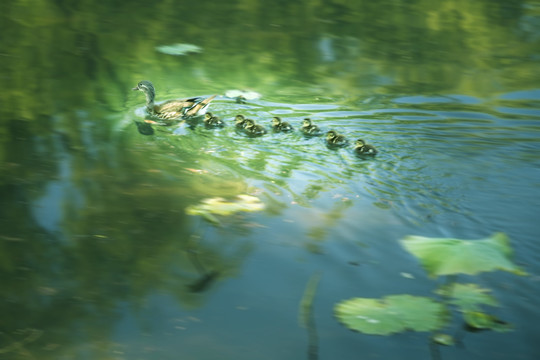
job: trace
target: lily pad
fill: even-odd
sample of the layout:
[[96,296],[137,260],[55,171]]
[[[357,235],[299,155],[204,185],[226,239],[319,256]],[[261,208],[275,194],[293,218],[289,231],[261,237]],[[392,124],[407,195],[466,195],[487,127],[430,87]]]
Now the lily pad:
[[368,334],[379,335],[386,335],[401,332],[408,330],[421,331],[432,331],[440,328],[445,325],[448,317],[448,313],[446,307],[442,304],[432,299],[425,297],[421,297],[404,294],[402,295],[392,295],[381,299],[365,298],[355,298],[343,301],[335,305],[335,314],[339,321],[349,328],[358,331]]
[[498,304],[495,298],[489,294],[490,290],[488,289],[482,288],[475,284],[465,284],[456,283],[446,286],[437,291],[437,293],[450,298],[450,303],[459,307],[461,311],[476,311],[480,310],[480,305],[498,306]]
[[174,55],[179,56],[186,55],[190,53],[198,53],[202,52],[202,48],[196,45],[191,44],[177,43],[178,44],[157,46],[156,49],[159,52],[170,55]]
[[513,329],[511,325],[503,321],[492,315],[477,311],[465,311],[464,316],[465,321],[471,330],[475,331],[486,330],[493,330],[499,332],[503,332],[512,331]]
[[411,253],[419,258],[424,268],[430,277],[435,277],[443,275],[449,275],[462,273],[472,275],[482,272],[498,270],[502,270],[521,275],[526,274],[511,261],[512,252],[509,239],[504,233],[496,233],[487,238],[478,240],[465,240],[449,238],[433,238],[418,236],[408,236],[401,240],[402,245]]
[[221,197],[217,197],[205,199],[199,204],[190,206],[186,208],[186,213],[189,215],[198,215],[202,216],[209,221],[213,223],[219,223],[219,220],[214,215],[228,216],[240,212],[252,212],[264,210],[265,206],[263,202],[259,198],[249,195],[238,195],[234,201],[229,201]]

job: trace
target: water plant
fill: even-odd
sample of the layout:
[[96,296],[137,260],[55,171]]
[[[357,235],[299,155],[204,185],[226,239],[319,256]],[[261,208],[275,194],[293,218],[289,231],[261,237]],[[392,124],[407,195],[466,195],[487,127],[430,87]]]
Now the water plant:
[[[466,240],[450,238],[433,238],[418,236],[408,236],[400,240],[401,245],[419,260],[429,277],[447,276],[447,282],[434,291],[436,295],[432,298],[404,294],[387,296],[381,299],[365,298],[355,298],[342,301],[336,304],[334,309],[335,315],[340,322],[350,329],[371,335],[388,335],[409,330],[434,332],[442,329],[449,324],[453,310],[460,314],[467,329],[478,330],[508,331],[512,329],[511,325],[484,311],[484,306],[498,306],[497,300],[490,294],[491,290],[472,283],[457,283],[457,274],[475,275],[481,272],[501,270],[520,275],[527,274],[512,262],[512,251],[508,236],[503,233],[496,233],[487,238],[476,240]],[[431,344],[451,346],[455,343],[454,337],[443,333],[432,333]]]

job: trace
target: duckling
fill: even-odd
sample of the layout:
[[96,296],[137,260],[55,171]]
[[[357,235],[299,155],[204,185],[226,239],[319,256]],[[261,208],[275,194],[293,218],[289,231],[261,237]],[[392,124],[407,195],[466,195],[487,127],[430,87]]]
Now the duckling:
[[218,116],[214,116],[211,112],[207,112],[205,115],[203,122],[204,122],[205,127],[210,128],[220,127],[224,127],[226,125],[225,124]]
[[358,139],[357,141],[356,139],[354,151],[359,155],[366,155],[373,156],[377,154],[378,152],[374,146],[365,143],[365,141],[361,139]]
[[247,119],[242,115],[238,114],[240,115],[236,115],[235,120],[235,126],[239,129],[244,129],[245,125]]
[[313,124],[310,118],[305,118],[300,129],[303,134],[309,136],[318,136],[322,134],[321,130],[320,129],[317,125]]
[[252,136],[261,136],[267,133],[266,129],[262,126],[258,124],[256,124],[254,120],[249,119],[245,119],[244,129],[246,133]]
[[335,130],[331,130],[327,132],[326,137],[326,141],[328,146],[333,147],[342,147],[347,145],[348,141],[344,135],[338,134]]
[[[144,80],[138,83],[136,87],[132,89],[142,91],[146,97],[146,109],[149,114],[159,120],[165,120],[165,124],[171,123],[177,119],[201,116],[205,114],[211,101],[215,98],[216,94],[204,99],[199,97],[179,100],[171,100],[157,105],[154,103],[155,95],[155,89],[153,85],[150,81]],[[155,123],[154,121],[148,120],[144,120],[151,123]]]
[[290,123],[281,121],[281,118],[276,116],[277,117],[273,117],[272,122],[272,127],[275,132],[290,132],[294,130]]

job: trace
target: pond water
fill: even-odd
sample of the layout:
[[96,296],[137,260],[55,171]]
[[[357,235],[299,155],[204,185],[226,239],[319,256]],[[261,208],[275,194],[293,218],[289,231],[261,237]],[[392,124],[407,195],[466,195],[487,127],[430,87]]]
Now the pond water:
[[[176,3],[39,1],[32,5],[16,1],[3,1],[2,8],[0,143],[0,270],[2,277],[0,358],[11,359],[429,359],[537,359],[540,354],[537,301],[540,291],[540,245],[537,239],[540,195],[540,4],[534,1],[416,2],[384,0],[376,3],[336,1],[259,2],[251,1]],[[456,346],[433,348],[429,332],[406,332],[388,336],[367,335],[347,329],[333,316],[336,303],[355,297],[378,298],[402,293],[439,299],[434,291],[447,280],[429,277],[419,261],[398,242],[407,235],[465,239],[484,239],[497,231],[509,235],[514,262],[528,273],[527,277],[501,271],[458,276],[459,281],[489,289],[500,305],[484,309],[513,326],[513,332],[465,332],[456,310],[444,331],[461,339]],[[130,90],[142,79],[154,82],[158,101],[216,94],[209,110],[227,123],[223,129],[208,129],[194,122],[163,126],[140,127],[144,114],[144,95]],[[190,215],[185,211],[215,197],[234,202],[240,194],[254,196],[264,204],[264,210],[207,216]],[[268,128],[275,115],[295,126],[295,132],[249,137],[234,128],[234,116],[243,114]],[[352,142],[339,150],[327,147],[323,137],[305,137],[297,130],[307,116],[325,131],[336,129]],[[310,324],[302,323],[303,297],[310,280],[320,278],[310,303]],[[357,157],[353,142],[360,137],[380,151],[375,157]],[[240,103],[224,94],[233,89],[258,92],[262,97]],[[160,47],[179,43],[197,45],[176,56]]]

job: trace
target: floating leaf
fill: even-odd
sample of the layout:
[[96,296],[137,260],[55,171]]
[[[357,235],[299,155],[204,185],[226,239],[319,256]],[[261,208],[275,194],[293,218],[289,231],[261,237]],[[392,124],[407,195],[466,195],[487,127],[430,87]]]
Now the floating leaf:
[[440,333],[439,333],[432,336],[432,341],[433,341],[438,344],[448,346],[453,346],[455,342],[453,337],[451,335]]
[[189,215],[198,215],[202,216],[210,222],[218,224],[219,220],[212,214],[228,216],[238,212],[254,212],[263,210],[265,206],[258,197],[247,195],[238,195],[235,201],[227,201],[226,199],[219,197],[205,199],[199,204],[190,206],[186,208],[186,213]]
[[468,326],[473,330],[479,331],[480,330],[493,330],[499,332],[505,332],[513,330],[511,325],[503,321],[492,315],[477,311],[464,311],[464,319]]
[[185,55],[189,53],[198,53],[202,52],[202,48],[198,46],[191,44],[186,44],[179,43],[171,45],[156,46],[156,50],[162,53],[170,55],[174,55],[178,56]]
[[437,291],[438,294],[451,298],[449,302],[459,307],[461,311],[475,311],[479,310],[481,305],[497,306],[498,304],[495,298],[487,293],[491,291],[488,289],[482,288],[475,284],[465,284],[456,283],[446,286]]
[[401,240],[402,245],[410,252],[420,259],[424,268],[428,273],[430,277],[463,273],[472,275],[482,272],[497,270],[502,270],[521,275],[526,274],[511,261],[512,250],[510,246],[508,237],[503,233],[495,233],[491,237],[478,240],[464,240],[448,238],[431,238],[419,236],[409,236]]
[[400,332],[408,330],[421,331],[430,331],[435,330],[443,326],[447,320],[448,314],[444,305],[426,297],[419,297],[405,294],[388,296],[382,299],[362,298],[355,298],[343,301],[339,303],[335,306],[335,313],[340,322],[341,322],[350,329],[369,334],[380,335],[386,335]]

